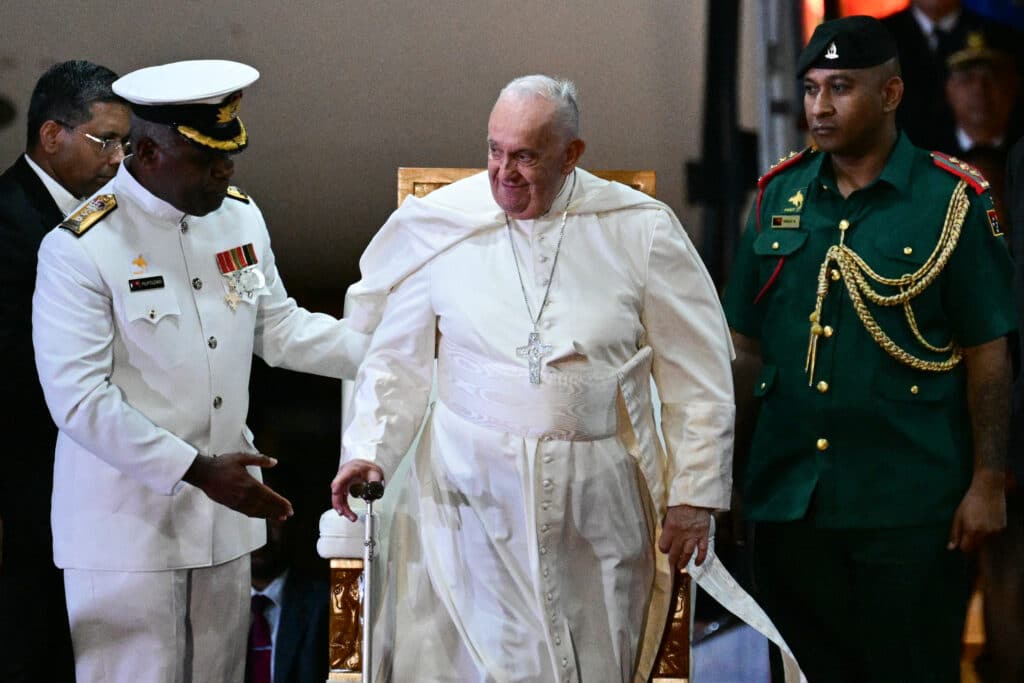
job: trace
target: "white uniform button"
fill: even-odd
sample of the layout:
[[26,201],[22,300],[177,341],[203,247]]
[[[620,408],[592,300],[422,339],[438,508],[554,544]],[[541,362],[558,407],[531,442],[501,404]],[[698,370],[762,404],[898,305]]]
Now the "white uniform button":
[[149,312],[148,317],[151,319],[155,319],[156,315],[156,313],[154,309],[151,309]]
[[543,482],[543,486],[548,489],[550,489],[553,487],[553,483],[551,479],[545,479]]
[[187,233],[189,227],[187,221],[183,219],[180,222],[180,229],[181,233]]
[[549,570],[546,566],[542,571],[543,574],[546,578],[549,574]]
[[538,257],[539,262],[544,263],[545,263],[550,259],[546,255],[542,255]]
[[211,336],[208,340],[208,347],[212,349],[216,349],[218,344],[217,340],[215,337]]
[[548,602],[552,602],[553,598],[553,596],[551,592],[547,593],[545,597]]
[[192,285],[195,290],[199,290],[202,288],[203,284],[202,280],[198,277],[192,279]]
[[542,555],[546,555],[546,547],[542,546],[539,550],[540,554]]
[[546,523],[542,525],[542,531],[548,531],[550,527],[550,525]]
[[562,667],[565,668],[568,666],[568,659],[563,657],[561,660]]
[[556,636],[554,640],[556,645],[561,645],[561,640],[559,636]]
[[219,409],[221,406],[223,402],[222,397],[218,396],[216,396],[213,400],[212,404],[215,409]]

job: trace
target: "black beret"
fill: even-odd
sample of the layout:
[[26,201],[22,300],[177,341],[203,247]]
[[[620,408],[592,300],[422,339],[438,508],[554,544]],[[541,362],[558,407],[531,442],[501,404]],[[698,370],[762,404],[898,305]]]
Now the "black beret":
[[896,42],[883,24],[875,17],[856,15],[824,22],[817,27],[808,43],[799,56],[797,64],[797,77],[801,79],[810,68],[840,69],[855,69],[876,66],[898,56]]

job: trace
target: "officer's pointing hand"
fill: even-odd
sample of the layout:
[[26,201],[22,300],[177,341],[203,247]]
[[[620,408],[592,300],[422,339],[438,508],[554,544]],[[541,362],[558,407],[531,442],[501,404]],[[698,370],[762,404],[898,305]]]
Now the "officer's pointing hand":
[[251,517],[285,519],[294,513],[290,502],[250,475],[245,466],[273,467],[278,460],[259,454],[232,453],[215,457],[198,455],[182,480],[199,487],[212,500]]

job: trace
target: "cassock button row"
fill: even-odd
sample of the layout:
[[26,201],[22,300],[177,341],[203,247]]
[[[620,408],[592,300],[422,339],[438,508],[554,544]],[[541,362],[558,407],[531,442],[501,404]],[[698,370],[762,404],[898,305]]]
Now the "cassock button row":
[[195,290],[200,290],[203,285],[201,278],[195,277],[192,281],[192,285]]
[[550,479],[544,479],[543,484],[544,488],[549,489],[553,488],[553,481]]
[[561,645],[561,641],[560,636],[558,636],[556,635],[554,640],[557,647]]
[[218,344],[217,340],[215,337],[211,336],[208,340],[208,347],[212,349],[216,349]]
[[565,668],[568,666],[568,659],[563,657],[561,660],[562,667]]
[[552,602],[553,601],[553,597],[552,593],[548,592],[545,597],[548,602]]
[[223,402],[222,397],[218,396],[216,396],[213,400],[212,404],[215,409],[219,409],[221,406]]

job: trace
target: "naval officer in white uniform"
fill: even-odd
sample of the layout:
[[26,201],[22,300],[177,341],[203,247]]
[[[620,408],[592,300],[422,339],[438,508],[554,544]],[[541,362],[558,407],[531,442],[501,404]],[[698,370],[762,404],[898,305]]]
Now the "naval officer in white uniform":
[[232,61],[203,60],[162,65],[133,72],[113,83],[113,91],[133,104],[132,152],[111,180],[42,241],[33,305],[33,338],[38,368],[47,403],[58,428],[52,512],[55,562],[64,572],[78,681],[242,682],[249,617],[249,552],[265,544],[265,519],[291,515],[291,504],[261,483],[260,468],[274,465],[274,459],[260,455],[245,424],[252,353],[271,365],[338,378],[353,375],[368,339],[341,321],[302,309],[287,294],[277,270],[265,221],[253,200],[230,185],[235,155],[247,146],[247,132],[238,115],[243,89],[259,78],[256,69]]

